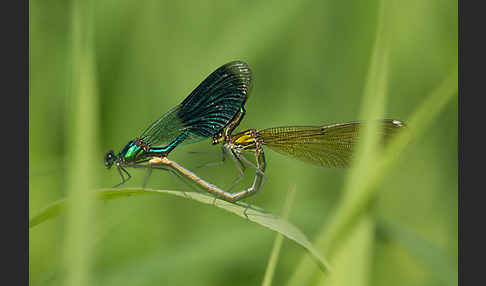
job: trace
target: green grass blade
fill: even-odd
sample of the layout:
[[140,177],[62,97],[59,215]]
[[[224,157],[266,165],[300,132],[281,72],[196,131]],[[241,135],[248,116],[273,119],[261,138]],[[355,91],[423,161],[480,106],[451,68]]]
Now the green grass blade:
[[[248,220],[281,234],[306,250],[322,271],[329,270],[329,265],[322,255],[314,248],[303,232],[289,222],[259,208],[252,206],[247,210]],[[127,197],[145,195],[159,195],[166,194],[173,195],[193,200],[210,205],[214,205],[224,210],[246,219],[244,212],[247,206],[246,204],[237,204],[231,203],[217,199],[215,203],[214,197],[200,193],[165,190],[139,189],[135,188],[127,188],[125,189],[105,189],[89,194],[99,200],[103,201]],[[42,210],[30,220],[29,227],[31,228],[59,215],[63,213],[69,203],[67,199],[62,199],[53,203]]]
[[[282,1],[270,0],[272,1],[259,2],[253,7],[232,21],[231,26],[224,34],[217,36],[217,38],[207,50],[208,57],[200,59],[203,63],[202,66],[212,63],[214,59],[223,58],[227,58],[231,59],[236,55],[250,56],[255,57],[264,55],[268,48],[276,42],[286,32],[288,27],[301,11],[307,7],[309,1],[290,1],[288,0]],[[272,17],[268,17],[268,9],[272,9]],[[220,46],[229,47],[221,52]],[[234,31],[239,31],[237,38]],[[252,19],[250,22],[246,19]],[[266,23],[262,27],[262,23]]]
[[[275,272],[281,247],[283,240],[283,236],[279,233],[278,233],[275,240],[274,244],[266,270],[262,284],[264,286],[271,286],[272,282]],[[296,190],[296,186],[294,184],[289,190],[286,199],[282,215],[282,219],[287,220],[290,213],[291,207],[295,197]]]
[[94,230],[94,226],[91,222],[96,220],[94,210],[94,201],[87,195],[86,191],[98,184],[97,174],[92,167],[97,163],[98,133],[99,120],[98,113],[98,99],[96,81],[96,67],[93,43],[93,26],[92,15],[93,1],[77,1],[72,2],[71,11],[72,15],[71,40],[71,91],[67,96],[66,131],[66,145],[68,166],[67,179],[67,195],[70,199],[65,207],[55,208],[51,215],[66,210],[65,231],[62,249],[63,264],[61,264],[63,285],[72,286],[90,285],[92,281],[92,268],[94,258],[90,233]]
[[[446,103],[457,93],[457,67],[431,94],[417,110],[410,119],[405,121],[408,127],[406,131],[395,137],[381,156],[376,156],[373,151],[373,140],[366,141],[366,134],[370,134],[369,129],[365,131],[365,140],[358,150],[358,158],[347,183],[344,195],[334,214],[330,219],[326,227],[317,238],[316,247],[325,253],[328,258],[333,260],[333,253],[336,249],[336,245],[353,230],[360,218],[367,210],[376,197],[378,189],[376,187],[390,170],[401,152],[412,138],[416,138],[424,134],[424,130],[443,108]],[[382,1],[380,24],[387,27],[378,28],[376,40],[366,86],[363,105],[363,116],[366,120],[371,114],[379,118],[382,113],[379,100],[384,100],[384,91],[386,86],[387,68],[387,50],[390,32],[379,32],[391,28],[386,25],[385,17],[392,17],[393,11],[384,12],[387,3]],[[288,285],[298,285],[307,284],[316,278],[317,271],[311,267],[311,263],[305,256],[291,278]]]
[[[407,131],[400,134],[392,141],[381,157],[375,162],[369,166],[370,173],[364,177],[367,179],[363,182],[362,191],[359,197],[342,203],[329,225],[319,237],[321,238],[314,244],[320,249],[329,249],[337,241],[342,234],[348,230],[355,224],[356,220],[369,205],[377,194],[378,189],[376,186],[391,169],[401,153],[413,137],[414,140],[424,135],[427,127],[435,118],[449,101],[457,96],[457,67],[430,95],[411,117],[408,123]],[[309,268],[310,261],[304,257],[290,283],[298,282],[305,269]]]
[[383,236],[383,238],[397,243],[405,250],[416,258],[421,264],[427,268],[434,277],[444,285],[450,286],[457,285],[458,277],[458,271],[453,259],[444,253],[443,250],[420,237],[419,235],[410,229],[396,223],[384,222],[382,221],[378,223],[378,234]]
[[[329,222],[317,237],[317,244],[319,249],[328,256],[332,257],[331,252],[336,250],[334,242],[340,241],[346,237],[342,232],[343,229],[350,229],[349,222],[351,217],[355,220],[357,207],[362,210],[360,205],[363,201],[363,196],[361,195],[365,190],[362,188],[363,182],[366,178],[366,173],[373,169],[369,167],[375,159],[377,154],[376,149],[378,138],[376,135],[378,126],[376,119],[383,118],[384,104],[386,97],[388,70],[390,34],[388,24],[388,19],[390,11],[386,1],[381,1],[379,8],[379,19],[376,30],[376,36],[370,60],[366,81],[364,88],[363,101],[361,105],[361,120],[365,120],[370,122],[364,127],[362,140],[356,149],[356,159],[352,163],[352,168],[348,177],[345,188],[343,197],[335,212],[334,216],[330,218]],[[289,281],[288,285],[294,285],[311,284],[311,281],[316,281],[323,278],[319,278],[316,269],[312,267],[307,259],[303,258]]]
[[373,256],[373,249],[375,229],[375,225],[371,216],[367,215],[362,217],[350,233],[340,243],[336,252],[333,258],[333,266],[335,270],[330,275],[322,276],[318,285],[339,286],[351,285],[358,286],[364,286],[368,285]]

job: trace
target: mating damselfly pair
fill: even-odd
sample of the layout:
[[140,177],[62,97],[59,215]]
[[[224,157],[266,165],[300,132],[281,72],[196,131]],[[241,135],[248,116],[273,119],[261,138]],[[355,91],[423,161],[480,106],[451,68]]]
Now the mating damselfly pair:
[[[261,130],[250,129],[234,134],[233,132],[245,115],[245,104],[252,88],[252,74],[248,65],[241,61],[232,61],[220,67],[212,73],[180,104],[170,110],[154,122],[138,137],[132,140],[117,154],[112,151],[107,152],[104,159],[105,167],[110,168],[115,164],[122,180],[115,188],[125,183],[131,176],[126,169],[128,167],[147,168],[146,180],[154,169],[164,169],[180,177],[188,179],[217,197],[230,202],[235,202],[256,193],[261,187],[264,181],[266,164],[263,146],[267,146],[276,152],[324,167],[339,168],[349,167],[355,148],[360,137],[360,133],[363,123],[357,122],[342,123],[319,126],[290,126],[269,128]],[[233,159],[240,175],[235,182],[243,176],[246,164],[253,167],[256,171],[252,186],[240,191],[230,192],[211,184],[167,157],[174,148],[180,145],[197,142],[212,137],[212,144],[222,144],[224,161],[226,153]],[[379,121],[379,130],[381,137],[385,143],[395,132],[405,126],[401,120],[385,119]],[[244,153],[254,153],[255,163],[245,157]]]

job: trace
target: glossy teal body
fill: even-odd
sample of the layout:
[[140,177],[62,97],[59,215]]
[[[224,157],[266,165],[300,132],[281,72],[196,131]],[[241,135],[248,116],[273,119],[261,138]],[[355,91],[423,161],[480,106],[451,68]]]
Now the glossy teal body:
[[130,141],[118,155],[118,159],[119,158],[126,163],[135,163],[139,162],[144,161],[154,156],[162,157],[166,156],[169,152],[182,142],[186,136],[183,133],[170,144],[164,147],[151,147],[147,144],[139,139],[138,138]]

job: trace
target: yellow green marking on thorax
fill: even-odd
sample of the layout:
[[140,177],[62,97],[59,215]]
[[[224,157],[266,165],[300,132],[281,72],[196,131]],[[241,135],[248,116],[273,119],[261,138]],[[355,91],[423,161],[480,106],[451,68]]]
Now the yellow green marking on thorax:
[[251,151],[255,151],[257,142],[259,140],[257,131],[254,129],[250,129],[239,133],[232,136],[231,143],[233,145],[244,150]]

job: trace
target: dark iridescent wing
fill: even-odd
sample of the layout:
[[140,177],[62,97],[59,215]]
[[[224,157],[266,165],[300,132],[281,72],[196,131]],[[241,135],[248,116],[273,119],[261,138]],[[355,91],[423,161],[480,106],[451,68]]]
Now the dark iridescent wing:
[[196,142],[206,138],[211,137],[220,132],[237,114],[248,98],[251,87],[251,71],[249,67],[246,63],[239,61],[233,61],[222,66],[209,75],[181,104],[175,107],[161,117],[147,128],[139,138],[154,147],[165,146],[169,144],[182,135],[184,139],[183,144]]
[[[293,157],[306,162],[326,167],[337,168],[342,168],[349,167],[354,149],[359,139],[359,129],[363,124],[359,122],[351,122],[321,126],[281,127],[264,129],[258,132],[259,137],[263,139],[263,144],[269,147],[273,150],[287,156]],[[403,122],[396,120],[387,120],[381,120],[381,125],[380,132],[385,142],[399,129],[404,126]]]

